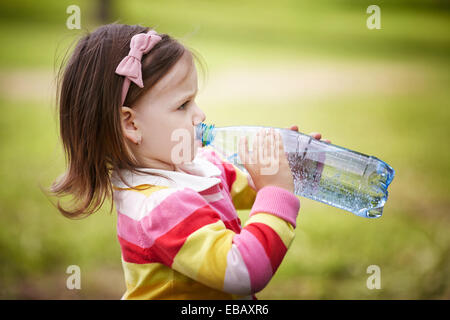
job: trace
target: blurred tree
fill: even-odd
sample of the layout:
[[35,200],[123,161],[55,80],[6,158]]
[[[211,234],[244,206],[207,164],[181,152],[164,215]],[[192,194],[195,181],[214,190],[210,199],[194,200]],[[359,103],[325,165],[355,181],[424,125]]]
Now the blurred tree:
[[105,24],[109,22],[110,21],[111,13],[111,0],[98,0],[98,19],[101,24]]

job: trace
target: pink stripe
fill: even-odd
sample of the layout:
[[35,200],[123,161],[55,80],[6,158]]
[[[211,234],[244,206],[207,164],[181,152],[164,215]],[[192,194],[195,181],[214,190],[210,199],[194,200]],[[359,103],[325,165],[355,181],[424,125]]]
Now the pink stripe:
[[117,228],[117,232],[118,236],[127,241],[136,245],[140,245],[139,234],[141,233],[141,229],[138,221],[134,220],[121,212],[117,211],[118,213]]
[[300,207],[300,201],[293,193],[283,188],[272,186],[266,186],[259,190],[256,196],[256,198],[249,216],[258,213],[269,213],[279,217],[290,223],[295,229],[296,225],[296,220]]
[[[219,155],[213,150],[207,149],[202,149],[202,157],[215,165],[219,168],[221,172],[221,176],[220,177],[223,182],[223,183],[227,185],[227,189],[230,190],[230,187],[234,181],[236,176],[234,169],[232,165],[228,163],[223,161]],[[232,177],[233,175],[234,173],[234,177]]]
[[[166,233],[191,214],[198,209],[208,204],[203,198],[194,191],[189,189],[185,189],[181,191],[173,193],[163,201],[143,218],[139,221],[128,218],[123,218],[127,216],[119,212],[118,229],[118,234],[124,239],[145,248],[151,247],[155,240]],[[143,230],[138,233],[146,235],[139,240],[133,233],[137,230]]]
[[212,150],[204,148],[202,148],[201,151],[201,156],[205,159],[216,165],[219,165],[219,168],[222,169],[223,172],[223,168],[220,168],[220,166],[222,163],[222,161],[220,157]]
[[210,206],[217,210],[219,213],[220,211],[221,219],[224,220],[230,220],[234,219],[238,216],[233,204],[226,194],[225,196],[224,194],[224,198],[218,201],[217,201],[210,203]]
[[252,234],[244,228],[241,233],[237,235],[233,238],[233,242],[237,247],[242,256],[249,273],[251,282],[252,292],[257,292],[263,289],[272,276],[272,268],[271,263],[263,247],[254,235]]

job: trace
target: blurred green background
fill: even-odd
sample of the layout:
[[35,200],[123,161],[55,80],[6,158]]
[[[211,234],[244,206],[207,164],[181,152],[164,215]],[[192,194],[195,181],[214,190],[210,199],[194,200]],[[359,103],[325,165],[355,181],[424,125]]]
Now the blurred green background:
[[[296,238],[276,274],[266,288],[256,295],[261,299],[450,299],[450,154],[449,149],[450,91],[450,8],[447,1],[353,1],[347,0],[281,1],[110,1],[102,11],[100,1],[45,1],[1,1],[0,7],[0,178],[0,299],[119,299],[125,290],[116,231],[116,215],[108,213],[109,203],[99,212],[84,220],[72,221],[61,216],[41,189],[47,187],[64,169],[64,157],[59,139],[54,92],[54,76],[63,55],[84,31],[93,31],[98,25],[113,22],[154,26],[159,33],[168,33],[202,55],[207,67],[205,77],[198,67],[200,82],[198,104],[205,111],[208,121],[219,126],[249,124],[285,127],[297,124],[303,133],[319,132],[333,143],[377,157],[390,164],[397,171],[382,218],[373,220],[364,219],[342,210],[302,198]],[[81,8],[81,30],[68,30],[66,7],[74,4]],[[366,25],[368,6],[373,4],[381,7],[381,29],[369,30]],[[81,290],[67,290],[68,265],[78,265],[81,269]],[[378,265],[381,271],[381,289],[369,290],[366,285],[369,265]],[[239,213],[242,221],[246,222],[248,211]]]

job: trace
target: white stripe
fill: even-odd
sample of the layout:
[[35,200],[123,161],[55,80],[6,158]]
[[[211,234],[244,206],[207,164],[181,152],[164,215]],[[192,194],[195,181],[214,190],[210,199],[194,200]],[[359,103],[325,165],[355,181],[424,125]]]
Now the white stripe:
[[227,264],[224,281],[224,291],[234,294],[241,295],[247,295],[251,294],[251,286],[249,274],[244,261],[236,245],[233,244],[227,256]]
[[[188,187],[198,192],[203,191],[221,182],[220,176],[221,174],[221,170],[208,160],[197,157],[190,163],[186,163],[176,166],[180,171],[173,171],[148,168],[137,168],[141,171],[145,172],[147,174],[137,173],[127,170],[122,170],[120,171],[125,181],[131,185],[136,186],[145,184],[166,186],[171,187]],[[122,188],[129,188],[119,177],[118,172],[114,171],[111,176],[111,181],[114,186]],[[164,177],[153,175],[151,173],[162,174]]]
[[221,192],[216,192],[218,193],[207,195],[203,195],[204,198],[210,203],[223,199],[223,196]]
[[180,190],[180,188],[169,188],[156,191],[148,196],[138,192],[129,190],[114,190],[114,202],[118,211],[123,214],[134,220],[138,221],[140,220],[155,208],[171,194]]

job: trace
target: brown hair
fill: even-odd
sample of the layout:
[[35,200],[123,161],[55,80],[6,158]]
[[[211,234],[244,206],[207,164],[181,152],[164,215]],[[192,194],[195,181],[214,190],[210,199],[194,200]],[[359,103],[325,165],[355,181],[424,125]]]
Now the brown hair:
[[[128,54],[132,35],[149,32],[150,28],[137,25],[130,26],[115,23],[102,26],[82,37],[78,42],[65,67],[61,66],[57,76],[57,102],[59,110],[60,135],[65,151],[67,171],[52,183],[50,190],[53,194],[59,197],[70,195],[73,203],[69,209],[63,207],[60,200],[57,201],[57,209],[65,216],[71,218],[86,217],[100,209],[106,198],[112,198],[113,190],[110,180],[111,171],[116,168],[121,180],[120,169],[126,169],[135,172],[140,172],[124,141],[120,119],[121,91],[124,77],[116,74],[115,70],[120,61]],[[176,63],[187,50],[181,43],[166,34],[159,34],[162,38],[149,53],[142,57],[142,73],[144,88],[131,83],[124,105],[132,107],[143,93],[154,86]],[[197,58],[194,52],[189,51]],[[112,202],[110,212],[113,207]]]

